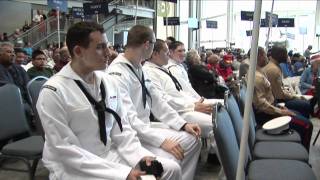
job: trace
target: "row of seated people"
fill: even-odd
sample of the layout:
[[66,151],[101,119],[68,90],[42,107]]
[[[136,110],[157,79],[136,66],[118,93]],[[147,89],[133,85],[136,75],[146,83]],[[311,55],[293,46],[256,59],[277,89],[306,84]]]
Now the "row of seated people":
[[[183,44],[170,44],[169,49],[164,41],[156,40],[152,29],[142,26],[135,26],[129,31],[126,49],[124,54],[120,54],[111,64],[106,71],[108,73],[94,70],[104,70],[110,54],[103,35],[103,28],[94,23],[82,22],[71,27],[67,34],[67,44],[72,60],[57,74],[48,80],[41,91],[37,105],[37,109],[44,128],[46,139],[43,157],[44,164],[50,171],[50,178],[55,179],[68,178],[85,178],[134,179],[143,174],[136,166],[141,161],[154,162],[155,158],[162,163],[164,172],[161,174],[163,179],[193,179],[200,151],[200,141],[197,137],[209,138],[213,143],[211,116],[212,106],[193,89],[189,81],[187,72],[181,63],[185,52]],[[168,129],[151,127],[149,117],[150,111],[159,120],[169,127]],[[151,58],[142,67],[140,61]],[[6,45],[2,47],[12,50],[12,46]],[[82,42],[88,42],[84,46]]]
[[[155,41],[153,30],[143,26],[135,26],[129,31],[127,47],[125,53],[118,56],[108,68],[107,73],[96,71],[105,69],[110,54],[102,34],[104,29],[95,23],[81,22],[70,28],[67,34],[67,43],[72,59],[60,72],[50,78],[41,90],[37,104],[37,108],[45,133],[46,141],[43,154],[43,162],[50,172],[50,179],[79,178],[135,179],[144,173],[135,166],[142,161],[147,161],[147,164],[157,161],[161,162],[164,171],[161,175],[163,179],[193,179],[199,157],[201,145],[200,137],[212,139],[212,130],[211,117],[212,105],[204,104],[202,97],[185,99],[188,95],[177,98],[171,102],[172,97],[161,92],[152,84],[148,73],[143,73],[140,63],[144,59],[152,58],[156,59],[163,55],[165,51],[166,43]],[[6,62],[11,65],[14,57],[12,44],[1,44],[1,62]],[[149,115],[151,111],[156,118],[168,126],[166,129],[150,127]],[[177,104],[183,106],[179,112],[173,104]],[[199,121],[197,117],[202,117],[203,121]],[[188,88],[183,87],[187,94]],[[192,87],[187,82],[186,87]],[[87,42],[88,46],[81,43]]]
[[[270,53],[269,57],[262,47],[258,47],[257,65],[254,88],[253,101],[253,106],[258,126],[262,127],[261,126],[265,123],[271,119],[282,116],[290,116],[294,119],[290,123],[290,127],[296,130],[300,135],[303,141],[304,146],[309,150],[310,143],[313,127],[312,123],[309,118],[313,111],[312,104],[313,100],[308,100],[303,96],[298,95],[290,92],[285,89],[283,85],[283,81],[281,69],[279,65],[282,61],[287,59],[287,50],[284,48],[275,46],[270,49]],[[284,106],[279,106],[278,103],[284,103]]]

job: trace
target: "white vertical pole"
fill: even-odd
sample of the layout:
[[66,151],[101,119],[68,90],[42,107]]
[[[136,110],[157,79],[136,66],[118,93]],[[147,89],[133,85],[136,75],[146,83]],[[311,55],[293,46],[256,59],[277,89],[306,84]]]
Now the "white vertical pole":
[[137,16],[138,2],[140,1],[136,0],[136,4],[135,15],[135,22],[134,20],[136,26],[137,23]]
[[259,36],[260,22],[261,10],[262,0],[256,0],[255,2],[255,6],[253,24],[252,36],[253,36],[251,43],[250,59],[250,63],[248,75],[248,80],[245,104],[244,115],[244,121],[240,145],[240,151],[237,170],[237,180],[241,180],[245,177],[244,170],[247,154],[248,137],[249,131],[250,110],[252,106],[252,99],[254,87],[255,79],[255,73],[257,61],[258,43]]
[[230,15],[231,7],[231,3],[230,1],[232,0],[228,0],[227,3],[227,27],[226,42],[226,47],[229,48],[230,46],[230,27],[231,29],[230,25],[231,27],[230,23],[231,25],[230,20]]
[[167,11],[168,6],[168,2],[165,2],[165,6],[166,18],[165,16],[166,20],[166,39],[168,36],[168,17],[169,11]]
[[315,36],[314,40],[316,40],[317,38],[318,42],[317,48],[318,52],[320,50],[319,43],[319,36],[320,35],[316,36],[318,34],[320,34],[320,16],[319,18],[320,14],[320,0],[317,0],[316,7],[315,20],[315,24],[314,31],[315,29]]
[[271,14],[269,18],[268,30],[266,44],[266,53],[268,51],[269,45],[269,41],[270,31],[272,27],[272,17],[274,6],[274,0],[272,0]]
[[57,26],[58,40],[58,48],[62,48],[60,46],[60,11],[58,6],[57,11]]

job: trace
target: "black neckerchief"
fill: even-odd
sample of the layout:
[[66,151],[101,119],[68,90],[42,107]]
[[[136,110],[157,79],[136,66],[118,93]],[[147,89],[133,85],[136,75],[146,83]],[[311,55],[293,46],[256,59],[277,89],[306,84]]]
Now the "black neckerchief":
[[182,86],[181,85],[178,81],[172,74],[170,71],[167,71],[161,68],[158,67],[156,68],[166,73],[172,80],[175,85],[175,86],[178,91],[182,90]]
[[144,74],[142,70],[142,77],[141,79],[143,80],[140,80],[139,76],[136,73],[132,67],[132,66],[126,63],[126,64],[128,67],[133,73],[137,78],[141,85],[142,89],[142,97],[144,108],[146,107],[146,96],[150,96],[149,97],[151,100],[151,96],[145,85],[145,83]]
[[90,103],[91,103],[96,111],[97,111],[99,124],[100,138],[104,145],[106,145],[107,140],[107,136],[105,124],[105,111],[112,114],[115,119],[116,120],[121,131],[122,133],[123,129],[122,126],[121,119],[117,113],[113,110],[107,107],[106,106],[105,102],[106,96],[105,88],[103,82],[101,82],[100,87],[101,94],[102,98],[99,102],[96,101],[85,88],[82,83],[78,80],[74,80],[79,87],[85,95]]

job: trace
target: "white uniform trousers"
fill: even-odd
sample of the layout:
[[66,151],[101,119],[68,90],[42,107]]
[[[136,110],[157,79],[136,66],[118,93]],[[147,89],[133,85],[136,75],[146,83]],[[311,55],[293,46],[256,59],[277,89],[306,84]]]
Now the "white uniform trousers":
[[[164,150],[159,147],[155,147],[146,143],[142,142],[141,142],[144,147],[156,155],[162,157],[175,160],[176,162],[180,164],[182,173],[182,179],[185,180],[193,180],[194,178],[195,173],[200,153],[201,147],[201,141],[196,139],[195,137],[188,133],[183,131],[176,131],[171,129],[157,128],[153,128],[153,130],[158,132],[160,136],[165,136],[165,138],[172,139],[178,141],[183,149],[184,149],[184,158],[182,161],[178,160],[170,153]],[[176,180],[181,180],[181,178],[179,179],[173,179]]]
[[[181,169],[179,164],[173,160],[166,158],[158,156],[156,156],[156,160],[158,160],[162,164],[164,172],[161,178],[161,180],[181,180],[182,176]],[[107,159],[113,162],[124,164],[129,166],[129,165],[121,156],[118,152],[119,151],[110,151],[107,156]]]
[[194,111],[191,111],[187,112],[179,113],[180,116],[185,120],[190,123],[198,123],[199,127],[200,126],[202,133],[202,137],[205,138],[210,138],[212,135],[213,130],[212,119],[211,115],[206,114],[201,112]]

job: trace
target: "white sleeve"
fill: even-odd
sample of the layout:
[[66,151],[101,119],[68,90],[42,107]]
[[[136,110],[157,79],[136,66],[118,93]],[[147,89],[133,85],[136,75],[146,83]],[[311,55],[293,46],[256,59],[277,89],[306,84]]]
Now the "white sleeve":
[[[187,100],[191,98],[185,98],[176,88],[174,84],[171,79],[171,78],[167,80],[161,77],[162,76],[169,76],[160,71],[161,70],[152,70],[148,68],[145,68],[145,71],[149,78],[150,78],[153,85],[158,91],[159,92],[159,96],[167,102],[172,108],[178,112],[184,112],[193,111],[195,106],[194,102]],[[155,72],[159,71],[159,73]]]
[[143,157],[148,156],[154,157],[154,154],[149,151],[143,147],[142,146],[137,136],[136,137],[136,132],[132,129],[128,121],[127,114],[123,106],[120,98],[119,97],[118,106],[118,113],[121,118],[122,122],[123,131],[121,133],[119,127],[116,121],[114,123],[114,127],[111,132],[111,137],[113,141],[117,144],[117,149],[120,155],[134,168]]
[[[183,126],[183,125],[187,123],[184,119],[182,119],[176,111],[170,107],[166,101],[160,97],[160,92],[155,88],[151,82],[147,85],[146,86],[151,95],[152,99],[151,110],[154,116],[160,121],[166,124],[170,127],[174,129],[180,131]],[[146,80],[146,83],[148,83],[148,80]]]
[[118,86],[118,88],[120,92],[120,96],[122,100],[123,106],[126,111],[128,115],[128,119],[131,126],[136,132],[137,130],[137,134],[140,140],[147,143],[157,147],[160,147],[162,143],[163,143],[165,139],[163,136],[159,136],[158,132],[153,131],[149,124],[144,123],[143,121],[139,119],[137,114],[137,110],[130,96],[129,89],[130,89],[129,85],[130,79],[123,74],[119,73],[122,70],[118,70],[118,72],[113,71],[110,67],[108,70],[109,75],[110,74],[121,74],[121,76],[117,75],[112,75],[112,79],[114,79]]
[[182,86],[184,92],[189,92],[189,96],[190,95],[198,101],[201,97],[193,88],[188,78],[184,78],[185,76],[182,72],[182,71],[178,65],[172,65],[174,66],[170,66],[170,68],[168,68],[174,77],[176,77],[179,82]]
[[75,174],[80,174],[85,179],[122,179],[122,180],[126,179],[132,168],[118,163],[111,162],[87,151],[81,147],[79,140],[68,125],[68,114],[66,109],[63,104],[64,103],[61,97],[59,90],[55,91],[49,89],[43,88],[38,99],[37,108],[45,133],[46,153],[50,157],[50,161],[55,161],[62,165],[61,169],[71,171]]

